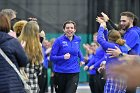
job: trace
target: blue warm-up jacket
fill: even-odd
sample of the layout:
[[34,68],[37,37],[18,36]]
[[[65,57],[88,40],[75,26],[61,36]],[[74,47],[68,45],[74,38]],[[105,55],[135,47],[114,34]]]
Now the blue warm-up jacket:
[[126,40],[126,44],[128,45],[130,49],[129,54],[131,54],[140,55],[140,35],[139,37],[140,32],[140,28],[136,26],[132,27],[128,29],[127,30],[123,37],[124,40]]
[[[100,26],[98,31],[97,40],[100,45],[101,45],[105,52],[108,48],[113,48],[114,50],[116,45],[119,49],[120,47],[120,50],[124,53],[128,53],[128,49],[125,45],[121,46],[113,42],[109,42],[104,39],[104,31],[107,31],[101,26]],[[111,64],[118,64],[119,62],[118,63],[118,58],[116,57],[110,58],[108,54],[107,56],[107,58],[106,65],[107,63],[106,67],[107,73],[108,71],[108,66]]]
[[[104,50],[103,50],[101,46],[99,46],[96,50],[96,52],[94,56],[94,58],[90,59],[88,64],[86,65],[89,67],[92,65],[94,65],[94,70],[97,71],[95,70],[99,68],[102,61],[106,61],[106,54]],[[91,71],[91,74],[97,74],[93,72],[95,71]]]
[[[80,50],[80,41],[81,41],[80,37],[79,37],[75,35],[74,35],[72,40],[70,41],[65,35],[61,35],[63,36],[58,37],[55,41],[52,47],[51,55],[50,56],[50,60],[53,62],[54,66],[53,68],[54,72],[63,73],[76,73],[80,72],[79,58],[81,62],[82,61],[84,60],[84,59],[82,54]],[[67,53],[71,54],[70,55],[70,59],[64,59],[64,55]]]

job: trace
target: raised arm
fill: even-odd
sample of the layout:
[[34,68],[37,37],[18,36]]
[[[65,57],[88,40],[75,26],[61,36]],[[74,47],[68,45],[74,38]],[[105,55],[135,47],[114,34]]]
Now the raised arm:
[[101,14],[102,14],[104,20],[107,24],[107,29],[109,30],[113,29],[118,30],[118,28],[114,23],[106,14],[102,12]]

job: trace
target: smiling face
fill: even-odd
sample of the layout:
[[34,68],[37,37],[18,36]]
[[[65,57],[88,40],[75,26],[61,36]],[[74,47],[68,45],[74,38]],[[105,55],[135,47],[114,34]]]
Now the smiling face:
[[130,26],[131,22],[129,17],[125,16],[121,16],[120,23],[120,25],[123,30],[127,30]]
[[76,30],[76,29],[73,23],[67,23],[63,29],[64,32],[67,37],[71,37],[75,34]]

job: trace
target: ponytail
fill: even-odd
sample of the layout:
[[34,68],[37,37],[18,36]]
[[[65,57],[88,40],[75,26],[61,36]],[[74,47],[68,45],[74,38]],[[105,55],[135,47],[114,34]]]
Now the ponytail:
[[125,40],[124,40],[120,38],[118,39],[117,39],[115,43],[116,43],[122,46],[123,45],[125,44]]

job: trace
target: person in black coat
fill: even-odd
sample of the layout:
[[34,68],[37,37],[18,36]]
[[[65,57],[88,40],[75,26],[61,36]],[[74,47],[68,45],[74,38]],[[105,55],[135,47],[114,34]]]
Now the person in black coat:
[[[0,13],[0,47],[13,63],[14,63],[18,70],[21,67],[25,67],[27,65],[28,61],[28,59],[21,45],[17,39],[9,35],[8,33],[10,30],[10,21],[4,14]],[[11,66],[3,57],[3,56],[0,55],[0,93],[25,93],[24,87],[20,78],[15,71]]]

